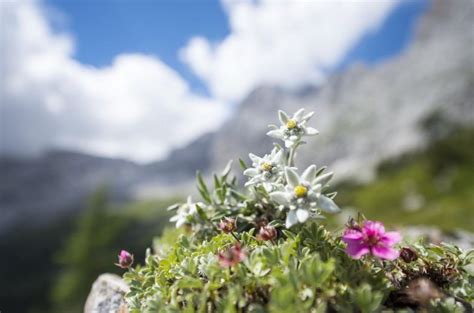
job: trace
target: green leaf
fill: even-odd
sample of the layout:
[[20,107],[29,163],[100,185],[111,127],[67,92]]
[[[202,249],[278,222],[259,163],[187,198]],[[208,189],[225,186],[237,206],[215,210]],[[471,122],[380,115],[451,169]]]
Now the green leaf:
[[239,164],[241,168],[243,171],[247,169],[248,167],[243,159],[239,158]]
[[198,204],[194,205],[196,206],[197,212],[201,219],[203,219],[205,221],[209,221],[209,219],[203,209],[204,208],[201,208]]
[[292,239],[294,240],[296,237],[296,235],[290,231],[288,230],[282,230],[282,232],[287,238]]
[[213,176],[214,186],[214,188],[217,189],[221,187],[221,182],[215,173]]
[[225,181],[227,177],[231,170],[233,161],[231,160],[230,160],[225,167],[221,175],[222,176],[222,180]]
[[176,287],[185,289],[188,288],[201,288],[203,287],[203,283],[200,279],[189,277],[185,277],[181,279],[177,281],[176,281],[175,285]]

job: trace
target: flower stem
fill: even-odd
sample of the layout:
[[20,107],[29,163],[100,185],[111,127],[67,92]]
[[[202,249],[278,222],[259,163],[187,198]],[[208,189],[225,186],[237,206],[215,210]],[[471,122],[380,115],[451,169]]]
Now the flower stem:
[[240,243],[240,240],[239,239],[234,232],[230,232],[231,235],[235,238],[238,243]]
[[288,160],[288,166],[292,167],[293,165],[294,167],[294,158],[296,149],[294,148],[290,148],[290,150]]

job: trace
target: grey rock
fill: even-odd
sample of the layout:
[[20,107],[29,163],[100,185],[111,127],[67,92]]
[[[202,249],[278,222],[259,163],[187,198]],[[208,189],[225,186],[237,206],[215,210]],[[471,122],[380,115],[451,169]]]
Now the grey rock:
[[435,227],[425,226],[411,226],[409,227],[405,227],[400,231],[404,234],[404,239],[408,241],[415,241],[421,238],[425,240],[430,243],[437,244],[446,243],[453,244],[464,250],[474,249],[474,234],[463,230],[455,230],[447,232],[444,232],[439,229]]
[[124,296],[129,290],[128,285],[118,276],[114,274],[101,274],[94,283],[85,305],[84,309],[84,313],[127,313],[128,311],[124,298]]

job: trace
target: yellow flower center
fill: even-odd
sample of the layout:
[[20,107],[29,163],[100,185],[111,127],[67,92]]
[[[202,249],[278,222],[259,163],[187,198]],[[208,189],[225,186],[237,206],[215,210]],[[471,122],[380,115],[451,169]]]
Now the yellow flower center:
[[292,129],[297,127],[297,123],[296,120],[292,119],[290,119],[286,124],[286,126],[288,129]]
[[271,171],[273,167],[272,164],[266,162],[261,165],[262,170],[267,171]]
[[294,192],[297,198],[305,197],[307,193],[307,191],[308,191],[306,187],[302,185],[299,185],[294,188]]

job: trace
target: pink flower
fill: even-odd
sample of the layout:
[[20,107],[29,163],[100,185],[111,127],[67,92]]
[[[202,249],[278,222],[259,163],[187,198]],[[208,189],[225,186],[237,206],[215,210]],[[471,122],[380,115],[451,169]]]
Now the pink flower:
[[371,221],[366,221],[362,227],[354,227],[346,229],[342,238],[343,241],[347,243],[346,253],[356,260],[360,258],[367,253],[382,259],[393,260],[399,256],[399,251],[392,247],[401,240],[401,235],[397,232],[385,232],[385,229],[382,223]]
[[130,267],[133,263],[134,262],[134,258],[132,254],[125,250],[121,250],[118,256],[118,263],[114,264],[121,268],[126,269]]
[[219,264],[224,268],[233,266],[239,263],[246,258],[246,250],[242,249],[239,243],[236,243],[235,245],[228,248],[224,251],[219,252],[218,255]]

